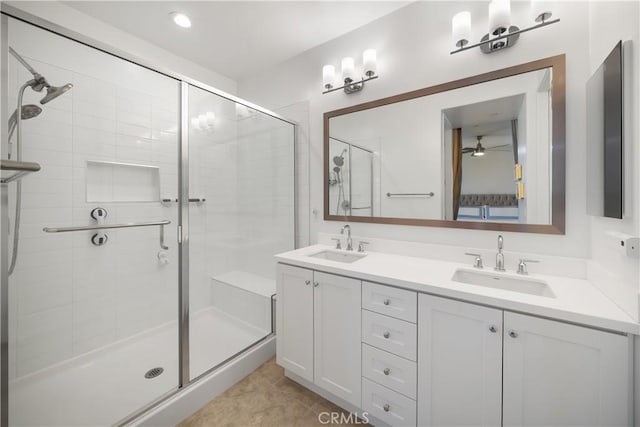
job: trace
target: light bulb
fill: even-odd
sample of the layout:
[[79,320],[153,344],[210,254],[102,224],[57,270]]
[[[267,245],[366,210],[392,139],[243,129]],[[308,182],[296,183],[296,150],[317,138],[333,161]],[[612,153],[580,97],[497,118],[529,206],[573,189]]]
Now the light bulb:
[[455,15],[452,19],[452,35],[453,41],[455,46],[459,48],[463,47],[468,44],[471,36],[471,14],[467,11],[463,11]]
[[335,80],[335,67],[332,65],[325,65],[322,70],[323,74],[323,86],[327,89],[331,89]]
[[212,128],[214,127],[215,119],[215,114],[212,112],[207,112],[206,115],[206,119],[207,127]]
[[191,26],[191,22],[190,18],[186,15],[182,13],[177,12],[173,12],[169,14],[172,18],[175,24],[183,28],[190,28]]
[[354,59],[351,57],[346,57],[342,59],[342,77],[345,82],[348,80],[352,81],[354,80],[355,72]]
[[377,58],[377,54],[375,49],[368,49],[363,52],[363,69],[364,73],[367,77],[371,77],[376,74]]
[[489,5],[489,32],[493,35],[498,36],[500,35],[509,29],[511,23],[510,0],[492,0]]
[[537,22],[543,22],[549,19],[552,15],[550,2],[541,0],[531,0],[531,12],[536,23]]

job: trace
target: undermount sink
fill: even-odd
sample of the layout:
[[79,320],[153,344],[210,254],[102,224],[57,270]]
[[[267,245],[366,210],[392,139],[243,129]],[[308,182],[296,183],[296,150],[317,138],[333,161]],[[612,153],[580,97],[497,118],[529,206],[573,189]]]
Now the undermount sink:
[[548,284],[542,281],[528,278],[519,278],[496,273],[464,270],[459,268],[452,277],[452,281],[468,284],[516,292],[545,297],[556,298]]
[[309,255],[310,257],[345,263],[352,263],[366,257],[366,253],[357,253],[335,250],[324,250],[314,254]]

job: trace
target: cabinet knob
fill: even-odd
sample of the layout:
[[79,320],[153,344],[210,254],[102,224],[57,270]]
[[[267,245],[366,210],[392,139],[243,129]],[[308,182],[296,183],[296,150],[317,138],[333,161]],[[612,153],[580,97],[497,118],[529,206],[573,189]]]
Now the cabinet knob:
[[390,333],[387,331],[383,333],[383,337],[386,339],[388,339],[390,337]]
[[497,331],[497,330],[496,326],[492,325],[489,328],[489,329],[492,333],[496,333]]
[[385,299],[383,302],[384,305],[387,306],[390,304],[390,300],[389,299]]
[[318,287],[319,286],[319,282],[315,282],[313,283],[314,287]]
[[383,371],[384,375],[388,375],[387,376],[390,374],[390,370],[389,368],[385,368]]
[[311,281],[309,280],[305,280],[305,285],[310,285]]
[[518,333],[516,331],[512,330],[508,332],[509,336],[513,338],[517,338],[518,337]]
[[389,412],[390,408],[390,405],[389,404],[385,404],[383,405],[383,409],[385,412]]

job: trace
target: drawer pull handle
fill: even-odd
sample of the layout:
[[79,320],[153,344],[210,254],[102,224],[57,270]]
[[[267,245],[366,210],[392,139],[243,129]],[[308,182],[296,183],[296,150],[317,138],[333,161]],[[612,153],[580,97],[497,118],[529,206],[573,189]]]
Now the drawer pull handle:
[[305,280],[305,285],[310,285],[311,281],[309,280]]
[[389,299],[385,299],[383,302],[383,303],[385,306],[389,306],[390,302],[390,300]]
[[389,368],[385,368],[383,371],[384,375],[388,376],[390,374],[390,370]]
[[496,333],[497,331],[497,330],[496,326],[492,325],[491,325],[489,329],[492,333]]
[[390,333],[387,331],[383,333],[383,337],[386,339],[388,339],[390,337]]
[[389,404],[385,404],[383,405],[383,409],[385,412],[389,412],[390,410],[390,406]]
[[314,284],[314,287],[318,287],[319,286],[319,282],[314,282],[313,286]]
[[518,337],[518,333],[516,331],[512,330],[510,331],[509,332],[509,336],[513,338],[517,338]]

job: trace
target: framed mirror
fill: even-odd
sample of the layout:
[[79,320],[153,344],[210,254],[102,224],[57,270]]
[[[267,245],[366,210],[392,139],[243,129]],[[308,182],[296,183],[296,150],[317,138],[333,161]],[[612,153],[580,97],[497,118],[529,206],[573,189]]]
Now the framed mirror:
[[554,234],[565,234],[565,55],[559,55],[325,113],[324,118],[324,219],[328,220]]

